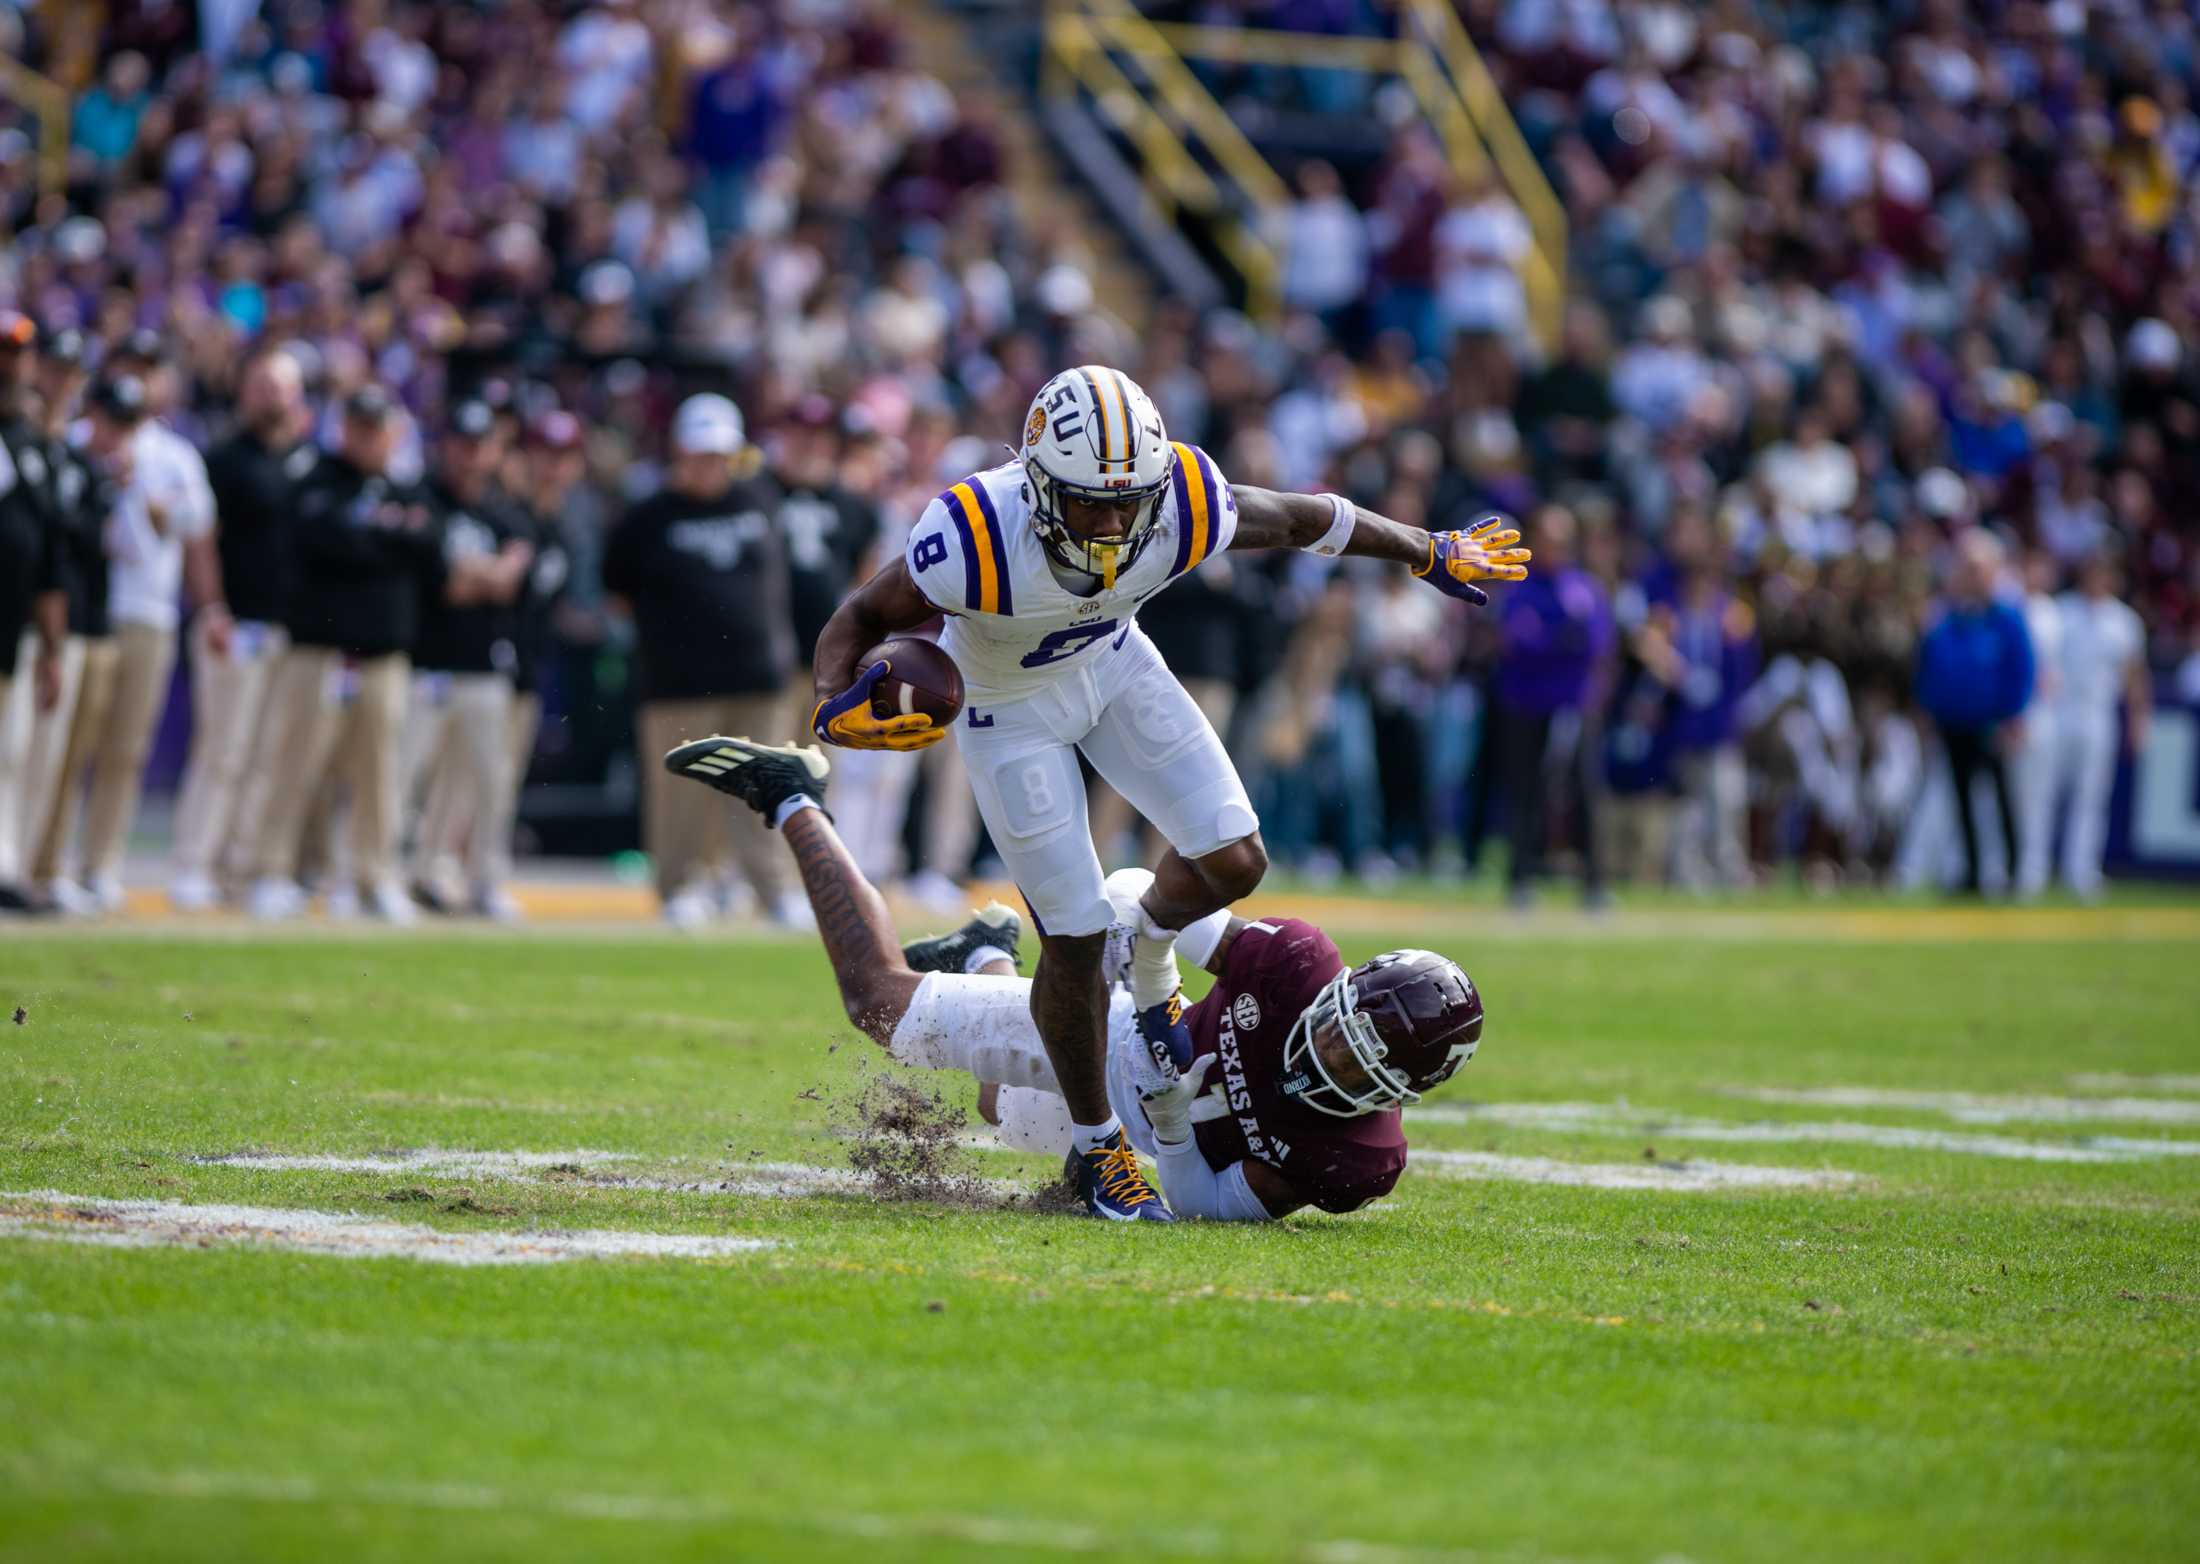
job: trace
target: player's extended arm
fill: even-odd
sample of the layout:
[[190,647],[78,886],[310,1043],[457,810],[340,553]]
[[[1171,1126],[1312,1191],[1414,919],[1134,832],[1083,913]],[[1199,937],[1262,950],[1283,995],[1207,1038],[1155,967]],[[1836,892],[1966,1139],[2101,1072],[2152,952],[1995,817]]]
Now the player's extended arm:
[[915,713],[879,719],[870,710],[870,693],[879,676],[858,666],[865,652],[889,636],[914,628],[937,616],[939,610],[918,590],[904,559],[897,557],[849,595],[837,608],[819,635],[813,660],[814,684],[813,731],[820,740],[849,747],[903,750],[921,749],[946,736],[928,714]]
[[865,878],[822,809],[802,808],[786,818],[779,829],[794,858],[847,1013],[852,1023],[883,1046],[888,1043],[922,978],[906,965],[884,901]]
[[1488,515],[1468,530],[1431,533],[1361,508],[1339,495],[1303,495],[1239,485],[1233,487],[1238,516],[1233,548],[1297,548],[1323,554],[1375,558],[1403,564],[1450,595],[1480,606],[1488,597],[1474,582],[1482,580],[1525,580],[1532,551],[1520,545],[1521,534],[1497,515]]

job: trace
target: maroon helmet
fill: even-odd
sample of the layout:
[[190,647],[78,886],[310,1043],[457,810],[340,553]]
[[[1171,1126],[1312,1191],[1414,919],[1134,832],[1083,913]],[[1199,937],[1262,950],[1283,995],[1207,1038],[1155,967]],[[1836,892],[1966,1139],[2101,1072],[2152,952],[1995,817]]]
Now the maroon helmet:
[[1472,981],[1457,964],[1428,950],[1408,949],[1384,953],[1330,981],[1296,1020],[1285,1044],[1283,1092],[1312,1108],[1336,1117],[1353,1117],[1415,1103],[1422,1093],[1448,1080],[1475,1053],[1484,1020],[1483,1002]]

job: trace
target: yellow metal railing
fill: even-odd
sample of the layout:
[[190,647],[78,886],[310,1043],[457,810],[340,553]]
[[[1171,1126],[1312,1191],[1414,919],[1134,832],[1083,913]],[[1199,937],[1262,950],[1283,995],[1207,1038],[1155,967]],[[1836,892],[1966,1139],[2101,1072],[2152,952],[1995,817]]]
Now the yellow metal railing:
[[[1535,244],[1523,268],[1523,279],[1533,320],[1546,349],[1556,349],[1564,307],[1568,227],[1563,204],[1527,145],[1496,84],[1448,0],[1406,0],[1401,9],[1401,51],[1417,55],[1423,45],[1451,89],[1451,94],[1481,150],[1495,164],[1501,181],[1528,223]],[[1433,117],[1456,158],[1462,140],[1457,115],[1449,111]]]
[[0,56],[0,89],[27,105],[39,120],[38,176],[41,192],[49,195],[65,187],[70,129],[70,95],[64,87],[11,58]]
[[1454,166],[1469,174],[1491,166],[1528,223],[1533,243],[1520,268],[1534,329],[1546,348],[1556,347],[1564,304],[1567,228],[1563,207],[1525,143],[1491,76],[1447,0],[1401,0],[1399,38],[1363,38],[1149,21],[1127,0],[1057,0],[1048,17],[1043,86],[1057,96],[1080,84],[1103,113],[1138,147],[1151,193],[1165,214],[1188,208],[1212,221],[1215,241],[1245,281],[1250,314],[1272,316],[1281,261],[1268,237],[1268,217],[1291,201],[1289,189],[1186,63],[1188,59],[1389,76],[1402,80]]
[[[1096,107],[1138,150],[1148,194],[1165,218],[1189,212],[1207,226],[1214,242],[1244,283],[1248,314],[1272,320],[1278,308],[1280,264],[1258,224],[1261,213],[1289,198],[1282,182],[1172,49],[1157,39],[1151,25],[1123,0],[1074,0],[1051,9],[1046,24],[1041,86],[1057,98],[1081,87]],[[1236,202],[1208,169],[1210,162],[1242,195]],[[1126,65],[1145,79],[1135,83]]]

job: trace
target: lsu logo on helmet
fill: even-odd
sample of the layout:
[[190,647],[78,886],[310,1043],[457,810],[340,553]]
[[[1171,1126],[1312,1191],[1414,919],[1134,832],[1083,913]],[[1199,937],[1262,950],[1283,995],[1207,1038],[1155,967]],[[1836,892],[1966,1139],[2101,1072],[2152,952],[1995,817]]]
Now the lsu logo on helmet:
[[[1048,555],[1062,567],[1098,576],[1111,590],[1118,571],[1128,568],[1151,537],[1172,469],[1172,453],[1160,414],[1144,390],[1122,373],[1102,365],[1084,365],[1059,373],[1041,388],[1027,412],[1022,463],[1031,490],[1033,527]],[[1065,499],[1133,506],[1129,520],[1119,537],[1088,537],[1067,523]]]

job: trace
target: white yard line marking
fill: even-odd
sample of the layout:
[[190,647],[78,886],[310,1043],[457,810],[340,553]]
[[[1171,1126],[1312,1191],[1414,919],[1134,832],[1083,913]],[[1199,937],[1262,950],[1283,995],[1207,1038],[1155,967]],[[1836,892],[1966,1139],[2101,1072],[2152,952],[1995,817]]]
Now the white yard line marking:
[[1833,1143],[2062,1163],[2119,1163],[2162,1157],[2200,1156],[2200,1142],[2093,1135],[2066,1141],[2027,1140],[2011,1136],[1835,1121],[1763,1121],[1743,1123],[1665,1116],[1616,1104],[1576,1103],[1530,1103],[1475,1105],[1440,1104],[1410,1110],[1410,1120],[1468,1124],[1490,1124],[1561,1131],[1739,1144]]
[[[264,1171],[300,1171],[464,1177],[530,1184],[552,1183],[541,1175],[549,1170],[574,1169],[590,1186],[787,1199],[826,1195],[865,1196],[875,1193],[875,1182],[849,1168],[789,1162],[748,1162],[689,1178],[634,1176],[605,1171],[608,1165],[643,1160],[634,1154],[586,1149],[547,1152],[450,1150],[437,1148],[411,1148],[370,1155],[243,1153],[194,1158],[201,1165]],[[1006,1199],[1023,1196],[1025,1188],[1012,1180],[948,1177],[956,1192],[987,1193]]]
[[514,1151],[470,1151],[429,1147],[399,1150],[377,1155],[305,1155],[242,1153],[206,1156],[193,1159],[203,1164],[267,1171],[318,1171],[392,1174],[415,1173],[514,1179],[530,1172],[559,1167],[587,1167],[633,1159],[630,1154],[588,1149],[544,1152]]
[[1774,1104],[1938,1112],[1963,1123],[2124,1121],[2169,1124],[2200,1124],[2200,1102],[2128,1097],[2063,1097],[2032,1095],[1993,1095],[1844,1086],[1802,1089],[1734,1087],[1724,1089],[1727,1095]]
[[[843,1508],[805,1507],[780,1515],[722,1499],[573,1489],[526,1492],[470,1483],[321,1483],[310,1478],[258,1473],[206,1471],[153,1472],[106,1468],[86,1481],[47,1476],[35,1484],[40,1492],[80,1495],[125,1494],[171,1499],[294,1505],[342,1505],[445,1512],[494,1512],[680,1526],[742,1524],[898,1543],[926,1539],[1022,1553],[1095,1554],[1119,1552],[1127,1541],[1139,1552],[1185,1557],[1237,1556],[1243,1544],[1226,1533],[1209,1529],[1140,1530],[1127,1537],[1074,1522],[963,1514],[894,1515]],[[1471,1564],[1541,1557],[1335,1538],[1309,1540],[1279,1557],[1307,1564]]]
[[2152,1075],[2105,1072],[2072,1074],[2067,1083],[2076,1090],[2133,1090],[2166,1093],[2200,1093],[2200,1074],[2160,1074]]
[[122,1247],[226,1243],[355,1258],[396,1257],[458,1265],[532,1264],[587,1258],[624,1257],[714,1259],[778,1246],[765,1239],[598,1230],[521,1233],[448,1231],[344,1213],[231,1205],[187,1205],[174,1202],[83,1197],[50,1191],[0,1192],[12,1209],[0,1209],[0,1236],[25,1236]]
[[1698,1160],[1600,1164],[1571,1162],[1550,1158],[1461,1151],[1415,1150],[1409,1153],[1408,1167],[1454,1177],[1496,1179],[1565,1186],[1637,1191],[1700,1192],[1754,1188],[1823,1188],[1855,1183],[1860,1176],[1849,1172],[1730,1164]]

